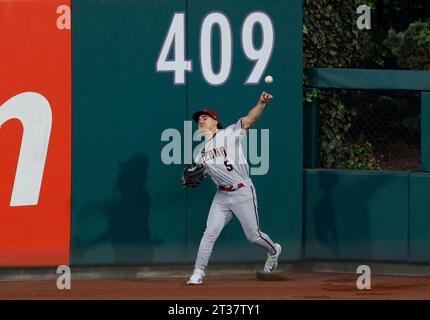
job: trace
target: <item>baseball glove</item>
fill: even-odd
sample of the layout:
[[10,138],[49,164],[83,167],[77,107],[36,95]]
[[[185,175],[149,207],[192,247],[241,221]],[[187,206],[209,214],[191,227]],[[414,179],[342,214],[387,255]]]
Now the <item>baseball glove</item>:
[[185,187],[194,188],[200,185],[206,177],[207,175],[205,168],[203,164],[191,164],[186,166],[185,165],[182,175],[182,185]]

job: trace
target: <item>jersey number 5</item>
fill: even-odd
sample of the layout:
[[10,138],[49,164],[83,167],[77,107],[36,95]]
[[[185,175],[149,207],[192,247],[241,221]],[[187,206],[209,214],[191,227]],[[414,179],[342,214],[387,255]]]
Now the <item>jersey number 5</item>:
[[223,162],[225,163],[224,164],[227,169],[227,171],[232,171],[233,170],[233,166],[230,164],[228,164],[228,160],[227,160]]

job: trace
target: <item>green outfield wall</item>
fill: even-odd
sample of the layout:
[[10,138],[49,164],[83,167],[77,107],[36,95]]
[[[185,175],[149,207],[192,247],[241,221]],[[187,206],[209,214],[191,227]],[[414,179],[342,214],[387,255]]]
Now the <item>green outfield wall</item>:
[[[73,265],[104,264],[140,264],[186,262],[194,261],[215,190],[214,184],[209,179],[198,189],[184,190],[180,183],[183,163],[166,165],[161,158],[162,149],[169,142],[160,140],[166,129],[176,129],[181,136],[182,149],[181,162],[190,155],[186,153],[201,142],[186,140],[186,134],[197,129],[194,123],[191,129],[183,124],[197,110],[207,106],[216,110],[224,126],[234,123],[256,105],[262,90],[270,91],[275,97],[257,125],[257,142],[262,140],[262,129],[270,130],[270,160],[264,174],[252,176],[257,192],[262,230],[287,247],[283,260],[301,260],[302,218],[302,36],[302,1],[273,0],[265,3],[255,0],[245,2],[196,0],[182,1],[109,1],[81,0],[73,2],[73,128],[72,229],[71,261]],[[205,18],[214,11],[226,16],[231,32],[232,63],[228,79],[222,84],[210,84],[203,75],[200,47],[202,24]],[[269,87],[261,80],[253,84],[244,84],[255,64],[246,57],[242,45],[242,27],[247,17],[254,12],[263,12],[272,22],[274,34],[274,46],[264,74],[272,74],[276,81]],[[186,84],[174,84],[173,72],[156,72],[156,63],[175,13],[185,13],[186,58],[192,61],[192,71],[186,73]],[[238,222],[234,220],[225,229],[216,245],[212,261],[248,261],[265,259],[265,251],[247,241]],[[219,28],[214,28],[212,38],[212,61],[214,70],[221,68],[221,38]],[[255,27],[253,39],[256,47],[264,40],[262,28]],[[257,163],[250,163],[251,169],[262,167]],[[169,55],[169,60],[175,56],[173,50]],[[262,153],[260,143],[256,154]]]
[[304,216],[305,224],[304,259],[326,260],[399,261],[408,261],[408,238],[409,202],[408,195],[409,177],[408,173],[365,172],[359,171],[341,171],[314,169],[305,170],[305,202]]
[[[248,160],[257,195],[261,229],[283,246],[281,263],[308,260],[420,263],[430,263],[430,221],[430,72],[414,71],[319,68],[309,70],[309,86],[303,87],[302,20],[302,0],[237,1],[231,0],[37,0],[33,1],[0,1],[0,34],[8,49],[0,52],[2,74],[0,96],[0,177],[0,267],[135,265],[193,263],[216,187],[208,178],[198,189],[183,189],[180,179],[184,165],[193,160],[193,150],[201,144],[201,137],[193,136],[197,126],[190,119],[195,111],[206,107],[216,110],[224,127],[234,123],[256,105],[262,91],[269,91],[274,97],[261,118],[242,144]],[[421,93],[421,169],[417,172],[340,171],[318,169],[318,101],[303,105],[303,91],[313,88],[363,90],[404,90]],[[214,249],[211,262],[263,262],[267,256],[262,249],[248,242],[237,220],[233,220],[223,231]],[[269,85],[262,79],[271,74],[275,81]]]
[[313,260],[380,262],[430,263],[430,255],[428,251],[428,245],[430,241],[430,218],[429,214],[430,202],[428,194],[430,187],[430,174],[422,172],[404,172],[400,173],[359,171],[341,171],[317,169],[306,169],[304,183],[304,260]]
[[410,184],[409,195],[409,261],[416,263],[429,263],[430,261],[429,245],[430,241],[430,199],[429,195],[430,187],[430,174],[426,173],[411,173],[409,179],[409,186]]

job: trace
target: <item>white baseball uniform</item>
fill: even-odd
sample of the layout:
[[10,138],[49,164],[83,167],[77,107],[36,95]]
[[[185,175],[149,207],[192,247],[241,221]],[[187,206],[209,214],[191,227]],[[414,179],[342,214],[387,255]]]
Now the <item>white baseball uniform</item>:
[[204,146],[195,159],[195,163],[204,163],[208,174],[212,179],[218,188],[213,200],[208,216],[206,229],[201,240],[196,261],[195,268],[205,270],[209,260],[214,244],[224,227],[235,215],[238,219],[248,240],[262,247],[272,255],[276,253],[275,245],[268,235],[260,231],[258,212],[258,206],[255,188],[249,175],[249,167],[240,142],[247,132],[243,127],[242,117],[236,123],[224,129],[219,130]]

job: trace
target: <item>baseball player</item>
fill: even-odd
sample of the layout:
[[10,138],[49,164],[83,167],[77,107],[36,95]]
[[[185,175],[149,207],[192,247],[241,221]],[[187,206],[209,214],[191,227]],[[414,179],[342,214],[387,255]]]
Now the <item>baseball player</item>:
[[271,273],[277,268],[279,256],[281,252],[281,246],[273,242],[269,236],[260,230],[257,199],[255,188],[249,174],[249,168],[241,146],[240,141],[260,117],[267,104],[272,99],[272,95],[263,92],[256,106],[250,110],[246,116],[242,117],[235,123],[223,129],[215,112],[209,109],[204,109],[193,114],[193,120],[198,123],[198,128],[205,138],[205,145],[195,158],[196,163],[204,164],[207,173],[218,187],[208,214],[207,225],[200,243],[194,271],[187,283],[197,285],[202,283],[206,268],[214,245],[223,228],[231,219],[234,215],[239,221],[248,240],[265,249],[268,256],[264,268],[264,272]]

